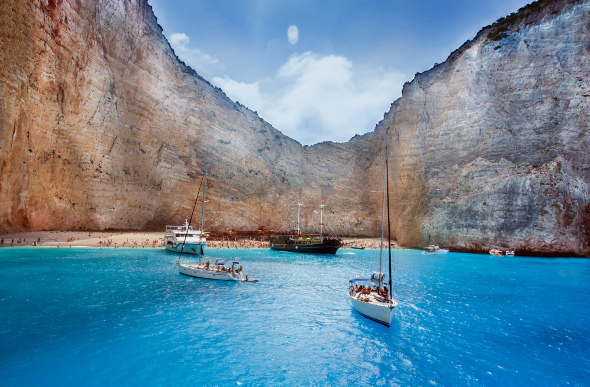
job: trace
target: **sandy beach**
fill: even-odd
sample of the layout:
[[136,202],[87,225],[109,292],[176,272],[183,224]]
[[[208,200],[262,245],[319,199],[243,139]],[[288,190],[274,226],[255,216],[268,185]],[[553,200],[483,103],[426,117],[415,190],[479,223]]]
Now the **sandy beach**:
[[[117,232],[109,231],[40,231],[38,232],[24,232],[4,234],[0,235],[0,247],[39,246],[80,247],[84,246],[91,247],[130,248],[163,248],[164,232],[121,231]],[[270,242],[236,238],[232,240],[208,240],[206,245],[210,248],[268,248]],[[343,250],[352,246],[368,248],[380,248],[380,238],[342,238],[344,243]]]

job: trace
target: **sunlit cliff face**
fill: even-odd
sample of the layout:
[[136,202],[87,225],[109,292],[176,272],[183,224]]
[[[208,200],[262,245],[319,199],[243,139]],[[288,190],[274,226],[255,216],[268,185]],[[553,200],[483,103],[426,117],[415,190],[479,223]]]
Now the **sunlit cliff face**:
[[3,230],[80,229],[163,229],[165,224],[180,224],[189,216],[209,160],[205,228],[210,230],[271,228],[288,229],[296,220],[296,202],[303,202],[302,227],[308,231],[319,230],[319,206],[322,195],[326,209],[325,229],[337,235],[378,235],[380,223],[382,187],[385,131],[389,142],[392,235],[403,245],[416,248],[431,243],[463,250],[485,251],[491,247],[510,247],[527,252],[589,255],[590,233],[588,139],[590,1],[559,1],[532,8],[529,15],[502,25],[486,29],[432,70],[416,76],[373,132],[343,144],[325,143],[305,147],[281,134],[247,108],[233,102],[175,57],[146,1],[57,1],[25,3],[10,0],[3,8],[1,28],[0,145],[0,226]]

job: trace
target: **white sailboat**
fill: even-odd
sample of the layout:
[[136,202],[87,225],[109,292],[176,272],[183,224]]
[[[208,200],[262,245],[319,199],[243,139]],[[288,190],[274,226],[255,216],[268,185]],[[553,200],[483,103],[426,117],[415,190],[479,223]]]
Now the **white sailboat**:
[[[179,274],[200,278],[217,280],[232,281],[243,281],[242,267],[235,267],[239,264],[238,260],[221,260],[217,258],[203,257],[200,247],[197,252],[198,258],[198,263],[186,263],[180,262],[185,245],[183,241],[180,252],[180,256],[177,263]],[[206,183],[207,179],[208,163],[206,163],[203,194],[202,209],[201,227],[199,235],[203,236],[204,207],[205,201]],[[194,213],[194,207],[191,216],[191,220]],[[185,241],[187,237],[187,233],[185,233]],[[186,223],[190,224],[190,221]]]
[[[242,267],[235,267],[239,264],[238,260],[223,260],[207,257],[200,257],[198,264],[183,263],[177,262],[179,273],[181,274],[198,278],[229,281],[243,281]],[[210,263],[214,260],[214,263]]]
[[[368,278],[354,278],[350,280],[349,295],[353,308],[360,314],[365,317],[389,327],[391,322],[392,314],[394,307],[398,304],[397,300],[393,299],[390,290],[392,289],[391,270],[391,244],[388,242],[389,251],[389,289],[384,284],[384,275],[382,272],[382,263],[384,243],[385,209],[386,197],[387,197],[388,218],[388,230],[390,230],[389,207],[388,170],[388,160],[387,133],[386,131],[385,142],[385,159],[383,191],[382,223],[381,236],[380,265],[378,273],[374,273]],[[388,233],[388,241],[390,241],[390,231]]]

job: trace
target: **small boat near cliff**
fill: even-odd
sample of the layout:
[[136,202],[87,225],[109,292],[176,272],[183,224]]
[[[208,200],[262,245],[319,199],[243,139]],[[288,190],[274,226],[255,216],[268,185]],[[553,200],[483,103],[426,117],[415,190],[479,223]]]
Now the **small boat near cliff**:
[[491,255],[500,257],[504,256],[504,252],[502,250],[498,249],[491,249],[489,252]]
[[491,249],[489,252],[491,255],[500,257],[504,256],[504,254],[502,250],[498,249]]
[[423,255],[432,254],[444,254],[448,253],[449,250],[447,249],[442,249],[438,246],[433,245],[429,245],[422,253]]
[[165,250],[179,253],[183,251],[188,254],[203,254],[203,249],[206,245],[206,238],[201,230],[194,230],[186,219],[184,226],[173,226],[167,225],[164,237]]

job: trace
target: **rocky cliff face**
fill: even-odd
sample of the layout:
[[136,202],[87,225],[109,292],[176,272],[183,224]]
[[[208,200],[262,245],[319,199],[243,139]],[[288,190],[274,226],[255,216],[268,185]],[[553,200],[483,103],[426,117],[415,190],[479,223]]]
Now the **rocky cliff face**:
[[373,132],[342,144],[324,143],[305,148],[280,133],[243,106],[234,103],[177,59],[166,41],[146,0],[63,0],[21,1],[9,0],[0,4],[0,230],[75,229],[160,229],[188,218],[203,176],[205,160],[209,160],[206,215],[206,229],[255,229],[260,223],[271,228],[286,228],[295,223],[298,196],[306,207],[303,226],[311,231],[319,227],[319,217],[311,210],[318,207],[322,188],[328,210],[326,226],[339,235],[376,235],[380,224],[380,195],[369,191],[381,190],[383,142],[387,131],[390,145],[392,200],[392,231],[401,243],[415,248],[431,242],[464,250],[485,250],[500,243],[531,253],[590,255],[588,122],[590,51],[590,1],[543,1],[484,30],[440,65],[415,77]]
[[392,178],[400,189],[394,203],[398,222],[394,231],[403,243],[415,246],[433,243],[463,250],[483,251],[490,246],[511,246],[520,251],[583,255],[590,255],[589,127],[590,87],[590,3],[547,1],[524,10],[481,31],[476,38],[451,55],[446,62],[422,74],[404,87],[403,97],[394,104],[378,130],[389,129],[392,146]]

